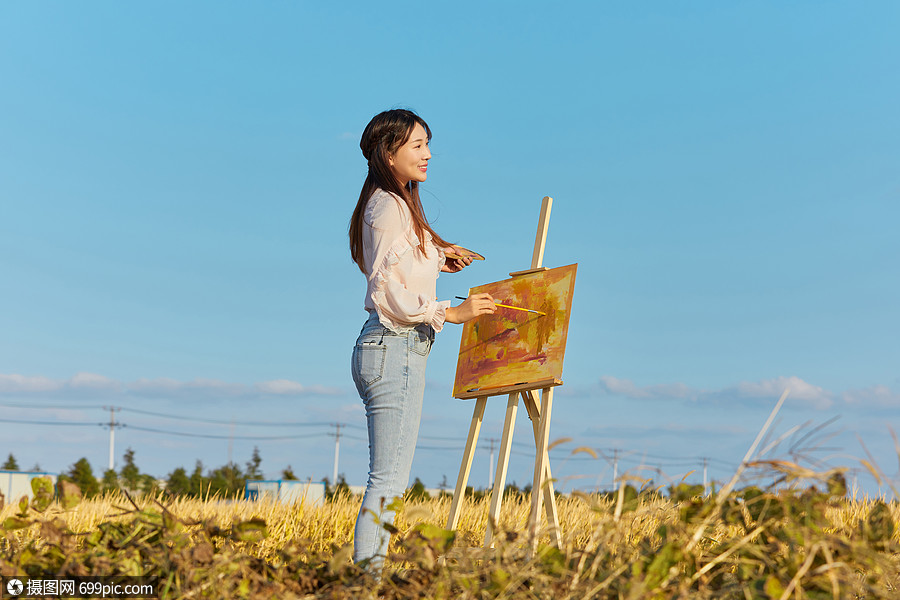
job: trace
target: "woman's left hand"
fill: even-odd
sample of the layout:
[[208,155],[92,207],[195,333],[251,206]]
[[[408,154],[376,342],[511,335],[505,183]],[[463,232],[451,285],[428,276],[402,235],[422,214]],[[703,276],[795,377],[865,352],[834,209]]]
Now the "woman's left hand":
[[474,259],[470,254],[470,252],[455,246],[452,246],[445,249],[445,254],[452,254],[456,256],[454,257],[447,256],[444,265],[441,269],[442,272],[454,273],[460,271],[467,266],[471,264]]
[[473,259],[470,257],[463,257],[459,258],[447,258],[441,270],[443,272],[453,273],[461,271],[465,267],[471,264]]

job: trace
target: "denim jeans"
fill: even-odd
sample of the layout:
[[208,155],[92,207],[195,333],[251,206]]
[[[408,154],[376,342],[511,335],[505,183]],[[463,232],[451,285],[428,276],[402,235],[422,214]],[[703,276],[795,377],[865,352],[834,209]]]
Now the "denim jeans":
[[354,531],[354,563],[370,558],[370,566],[377,567],[382,564],[388,548],[390,534],[372,518],[376,515],[379,522],[393,524],[394,512],[386,509],[394,498],[403,495],[407,487],[417,439],[424,394],[426,361],[434,339],[434,330],[430,325],[422,324],[395,332],[383,327],[374,311],[363,327],[352,353],[351,366],[353,379],[366,408],[369,445],[369,470],[366,489]]

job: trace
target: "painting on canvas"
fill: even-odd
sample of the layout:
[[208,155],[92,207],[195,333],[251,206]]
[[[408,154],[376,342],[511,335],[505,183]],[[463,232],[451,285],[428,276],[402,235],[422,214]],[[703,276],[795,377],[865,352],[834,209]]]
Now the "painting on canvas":
[[475,392],[553,378],[561,379],[577,264],[531,273],[472,288],[470,294],[487,292],[500,304],[539,311],[544,315],[499,307],[493,315],[483,315],[464,324],[453,392],[453,397],[472,397]]

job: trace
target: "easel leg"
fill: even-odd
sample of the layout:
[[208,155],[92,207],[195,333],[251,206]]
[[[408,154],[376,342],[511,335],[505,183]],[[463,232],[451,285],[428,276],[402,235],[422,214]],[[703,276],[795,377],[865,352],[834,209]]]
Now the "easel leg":
[[482,422],[487,400],[487,397],[478,397],[476,403],[464,453],[450,510],[447,526],[447,530],[456,530],[459,518],[459,511],[465,492],[467,482],[471,468],[478,436]]
[[549,442],[549,429],[552,406],[552,398],[553,392],[552,388],[544,388],[542,392],[542,401],[539,434],[537,444],[532,494],[532,502],[530,524],[530,537],[532,541],[532,546],[536,546],[538,529],[544,492],[544,487],[545,477],[549,463],[547,449]]
[[497,474],[494,482],[484,544],[485,549],[492,547],[493,528],[492,524],[498,522],[502,503],[514,428],[518,405],[518,393],[511,393],[509,396],[497,467]]
[[[562,542],[561,535],[556,498],[552,481],[552,475],[549,460],[549,455],[546,458],[545,480],[543,497],[548,521],[551,527],[550,532],[551,538],[554,544],[559,548]],[[528,415],[532,422],[536,447],[537,447],[540,431],[540,409],[532,392],[523,392],[523,398]]]

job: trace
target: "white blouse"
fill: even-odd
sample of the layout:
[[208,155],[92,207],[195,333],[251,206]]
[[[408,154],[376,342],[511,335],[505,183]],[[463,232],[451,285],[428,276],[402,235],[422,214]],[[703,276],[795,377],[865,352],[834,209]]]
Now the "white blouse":
[[368,283],[365,308],[370,311],[377,311],[381,324],[392,330],[422,323],[430,324],[436,332],[441,331],[445,320],[445,312],[451,301],[436,301],[436,280],[445,261],[444,251],[433,244],[431,233],[424,232],[426,254],[421,252],[409,208],[404,201],[391,193],[378,188],[368,200],[364,214],[363,240],[363,257]]

